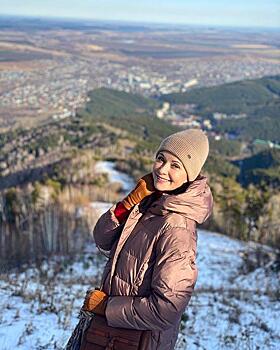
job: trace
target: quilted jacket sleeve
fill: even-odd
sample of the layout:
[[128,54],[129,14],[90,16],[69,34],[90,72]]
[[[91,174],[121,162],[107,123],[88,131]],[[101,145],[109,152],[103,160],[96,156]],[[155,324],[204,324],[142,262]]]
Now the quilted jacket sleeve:
[[100,248],[106,251],[110,251],[114,243],[119,236],[123,227],[119,222],[114,213],[115,207],[117,206],[114,206],[111,208],[99,218],[93,230],[93,234],[96,245]]
[[157,244],[156,252],[157,256],[153,272],[151,289],[152,289],[151,295],[147,297],[113,296],[109,298],[106,310],[106,316],[109,326],[118,327],[148,330],[163,330],[172,327],[180,318],[190,299],[197,277],[197,270],[195,264],[195,246],[196,244],[190,231],[184,228],[172,228],[164,233]]

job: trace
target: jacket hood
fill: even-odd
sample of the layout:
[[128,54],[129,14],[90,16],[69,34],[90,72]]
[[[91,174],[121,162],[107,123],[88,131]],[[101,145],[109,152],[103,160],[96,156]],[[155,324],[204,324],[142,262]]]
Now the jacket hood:
[[212,213],[213,205],[213,199],[212,194],[210,188],[207,183],[207,178],[202,176],[199,177],[189,185],[185,192],[178,194],[167,194],[163,193],[162,196],[153,203],[149,210],[154,214],[160,215],[164,215],[171,212],[179,213],[195,221],[200,224],[207,220]]

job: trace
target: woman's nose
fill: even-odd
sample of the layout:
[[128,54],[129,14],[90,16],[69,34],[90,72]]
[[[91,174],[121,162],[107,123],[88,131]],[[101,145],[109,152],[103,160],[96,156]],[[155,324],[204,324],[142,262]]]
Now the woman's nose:
[[159,168],[159,170],[160,174],[164,174],[168,172],[168,163],[162,163],[162,164]]

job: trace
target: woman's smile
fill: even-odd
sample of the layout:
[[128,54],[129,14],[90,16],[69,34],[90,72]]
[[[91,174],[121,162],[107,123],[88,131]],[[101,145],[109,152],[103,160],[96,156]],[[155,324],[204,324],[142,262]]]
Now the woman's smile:
[[157,174],[155,174],[158,182],[172,182],[169,180],[164,178]]

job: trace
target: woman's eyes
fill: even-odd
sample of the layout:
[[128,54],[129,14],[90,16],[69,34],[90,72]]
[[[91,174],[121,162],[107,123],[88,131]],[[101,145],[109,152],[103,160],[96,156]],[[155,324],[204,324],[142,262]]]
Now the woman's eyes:
[[[156,161],[161,162],[166,162],[165,158],[162,156],[158,156],[156,159]],[[176,169],[180,169],[180,165],[176,163],[171,163],[171,167]]]

